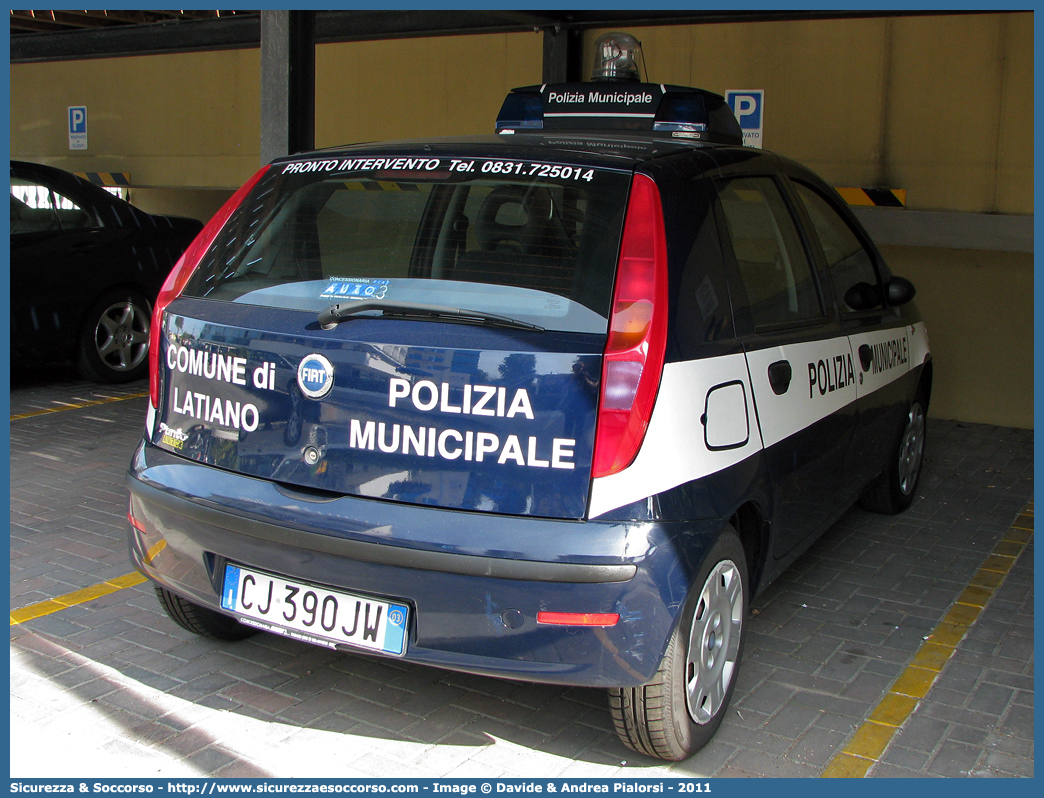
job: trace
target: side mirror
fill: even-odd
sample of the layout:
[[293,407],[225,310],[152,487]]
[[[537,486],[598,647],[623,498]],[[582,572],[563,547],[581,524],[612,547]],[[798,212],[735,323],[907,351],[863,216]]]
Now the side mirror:
[[910,302],[916,296],[916,290],[914,286],[910,281],[903,277],[893,276],[889,281],[887,287],[887,294],[888,304],[892,306],[901,306]]

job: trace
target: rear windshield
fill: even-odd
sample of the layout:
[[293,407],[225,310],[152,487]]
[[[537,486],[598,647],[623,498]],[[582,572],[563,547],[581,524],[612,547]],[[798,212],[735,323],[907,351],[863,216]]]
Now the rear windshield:
[[446,306],[501,315],[552,330],[605,333],[629,181],[626,173],[580,166],[480,158],[376,157],[298,162],[271,168],[226,225],[187,285],[184,296],[318,312],[333,304],[367,299]]

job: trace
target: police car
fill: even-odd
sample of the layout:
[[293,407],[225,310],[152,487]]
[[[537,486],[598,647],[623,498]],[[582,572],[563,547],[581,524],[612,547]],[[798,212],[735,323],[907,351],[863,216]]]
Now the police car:
[[626,745],[653,757],[683,759],[706,743],[720,724],[737,681],[749,602],[854,503],[892,514],[910,505],[920,473],[933,370],[926,336],[909,281],[891,275],[879,252],[835,192],[814,174],[783,157],[742,147],[739,126],[721,97],[701,90],[640,82],[632,65],[634,41],[617,34],[600,43],[596,81],[515,89],[504,102],[494,136],[359,145],[281,158],[258,172],[209,223],[170,275],[155,307],[147,430],[130,463],[130,551],[174,622],[201,635],[232,640],[263,630],[316,644],[497,677],[607,688],[615,726]]

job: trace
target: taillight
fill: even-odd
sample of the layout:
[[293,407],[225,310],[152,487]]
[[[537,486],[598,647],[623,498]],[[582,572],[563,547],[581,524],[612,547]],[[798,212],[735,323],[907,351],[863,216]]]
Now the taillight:
[[191,243],[177,262],[163,284],[154,304],[149,338],[150,396],[152,407],[159,409],[159,390],[161,331],[163,314],[166,308],[182,291],[204,255],[228,219],[267,170],[265,165],[226,202]]
[[667,331],[667,265],[665,232],[660,194],[654,180],[637,174],[633,181],[625,220],[612,307],[608,338],[603,361],[602,380],[592,472],[593,477],[604,477],[621,471],[630,465],[642,444],[655,401],[663,366]]

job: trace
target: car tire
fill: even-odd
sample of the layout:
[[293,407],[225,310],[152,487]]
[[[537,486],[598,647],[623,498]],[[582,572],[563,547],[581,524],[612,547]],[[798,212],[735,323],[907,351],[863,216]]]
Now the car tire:
[[105,292],[89,309],[80,333],[78,349],[78,367],[84,378],[100,382],[123,383],[138,379],[146,375],[148,368],[148,353],[151,312],[151,305],[139,292],[128,289]]
[[155,592],[166,613],[173,621],[186,630],[204,637],[226,641],[235,641],[245,639],[256,634],[258,630],[240,623],[236,619],[192,602],[156,584]]
[[886,469],[864,493],[860,499],[861,506],[870,511],[885,514],[897,514],[908,508],[913,501],[922,468],[927,439],[927,422],[923,398],[919,393],[910,405],[891,451]]
[[747,567],[744,549],[736,532],[728,526],[703,561],[657,673],[651,681],[638,687],[610,689],[609,695],[610,709],[617,733],[624,744],[638,753],[667,760],[685,760],[709,742],[723,720],[735,687],[743,648],[748,596]]

